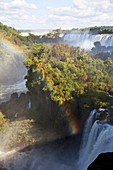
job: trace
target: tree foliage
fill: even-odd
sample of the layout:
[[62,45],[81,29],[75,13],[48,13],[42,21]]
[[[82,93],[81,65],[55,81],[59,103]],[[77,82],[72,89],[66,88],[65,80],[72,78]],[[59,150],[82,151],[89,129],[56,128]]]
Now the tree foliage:
[[64,103],[75,99],[75,96],[79,96],[86,93],[91,90],[93,89],[107,92],[112,91],[113,91],[113,60],[109,58],[105,60],[99,59],[100,58],[95,58],[89,53],[79,48],[71,47],[67,45],[63,44],[54,45],[42,44],[34,44],[32,47],[32,55],[26,59],[25,63],[29,71],[28,74],[28,87],[30,88],[34,86],[35,85],[40,85],[43,91],[49,91],[50,95],[52,99],[53,100],[62,104]]

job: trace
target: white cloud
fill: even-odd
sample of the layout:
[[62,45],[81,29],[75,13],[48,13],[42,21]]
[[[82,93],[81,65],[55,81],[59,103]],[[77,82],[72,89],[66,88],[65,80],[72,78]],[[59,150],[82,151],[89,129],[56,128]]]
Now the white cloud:
[[[10,0],[10,2],[7,0],[0,0],[0,21],[4,23],[12,26],[16,28],[37,28],[59,28],[59,27],[63,28],[84,27],[104,25],[112,25],[113,23],[113,17],[112,13],[113,7],[113,0],[72,0],[73,4],[74,5],[63,6],[61,8],[59,3],[59,7],[53,7],[53,6],[42,9],[42,13],[40,8],[38,13],[38,9],[36,5],[32,3],[28,3],[28,0]],[[63,1],[65,5],[65,0],[63,0]]]
[[37,8],[36,5],[32,4],[33,3],[28,3],[24,0],[13,0],[9,5],[10,8],[24,8],[22,9],[26,8],[31,9],[36,9]]
[[83,27],[99,25],[112,25],[113,23],[112,11],[113,9],[113,0],[99,0],[101,1],[95,0],[73,0],[73,6],[71,7],[65,7],[55,8],[49,7],[48,10],[50,13],[49,17],[50,21],[53,20],[57,22],[62,20],[62,24],[64,27],[66,21],[67,24],[67,22],[70,23],[66,25],[69,25],[71,27]]
[[28,3],[24,0],[14,0],[12,1],[8,3],[8,2],[1,1],[0,4],[0,8],[4,10],[8,9],[6,10],[8,10],[12,8],[21,9],[19,8],[24,9],[36,9],[37,8],[36,5],[32,4],[33,3]]
[[28,23],[34,22],[36,21],[36,17],[32,15],[32,11],[37,9],[37,6],[36,5],[32,3],[28,3],[27,0],[12,0],[11,2],[7,2],[3,0],[1,1],[0,2],[0,22],[4,22],[2,23],[7,24],[17,28],[19,28],[27,26],[27,24],[29,25]]
[[87,1],[83,0],[74,0],[74,4],[76,8],[81,9],[87,8],[86,7]]

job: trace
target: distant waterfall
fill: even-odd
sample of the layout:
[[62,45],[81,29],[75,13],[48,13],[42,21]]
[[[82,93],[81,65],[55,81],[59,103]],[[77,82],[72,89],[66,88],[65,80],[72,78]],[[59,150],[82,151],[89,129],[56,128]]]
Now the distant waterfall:
[[87,31],[81,32],[83,31],[77,31],[71,30],[73,31],[70,31],[65,34],[64,34],[63,38],[64,42],[65,42],[76,47],[80,47],[85,49],[87,50],[91,50],[94,46],[94,42],[100,41],[98,42],[100,42],[102,46],[107,46],[105,47],[112,46],[113,46],[113,34],[95,34],[97,35],[92,34]]
[[26,68],[24,64],[24,58],[19,52],[15,50],[16,49],[12,47],[3,42],[0,42],[0,85],[12,85],[18,82],[22,82],[23,81],[25,76],[27,72]]
[[87,121],[85,129],[83,135],[80,151],[79,156],[79,160],[77,166],[77,170],[87,170],[87,168],[94,160],[100,153],[111,152],[113,152],[113,126],[109,124],[108,124],[106,120],[105,121],[101,121],[97,120],[94,122],[95,115],[98,113],[94,110],[90,115]]
[[25,81],[24,78],[27,73],[27,70],[24,64],[24,57],[13,47],[11,45],[0,41],[0,103],[4,101],[9,100],[11,94],[17,92],[26,92],[27,90],[25,85]]

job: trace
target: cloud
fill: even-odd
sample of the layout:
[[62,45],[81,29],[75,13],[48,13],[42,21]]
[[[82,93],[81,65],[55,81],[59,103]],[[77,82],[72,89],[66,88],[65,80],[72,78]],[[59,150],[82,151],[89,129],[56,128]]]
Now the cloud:
[[31,3],[29,3],[25,0],[12,0],[11,2],[7,2],[3,0],[0,3],[0,21],[4,23],[5,24],[7,24],[17,28],[26,26],[28,25],[26,24],[31,25],[27,23],[35,22],[36,21],[36,17],[32,15],[32,11],[37,9],[37,6],[35,4]]
[[23,8],[32,9],[37,9],[36,5],[32,4],[33,3],[28,3],[24,0],[14,0],[8,5],[12,8],[19,8],[23,9],[21,8],[25,9]]
[[93,26],[108,25],[112,25],[113,21],[113,17],[112,13],[113,7],[113,0],[71,0],[73,4],[67,5],[65,4],[65,0],[63,0],[64,2],[64,6],[60,6],[60,2],[58,7],[53,7],[54,3],[54,2],[50,4],[52,5],[48,7],[43,4],[43,8],[42,10],[34,4],[32,0],[29,0],[29,4],[27,0],[0,0],[0,21],[4,23],[12,26],[16,28],[30,28],[34,29],[39,28],[67,28],[77,28]]
[[74,0],[74,6],[79,9],[84,9],[86,7],[87,1],[83,0]]
[[5,10],[8,9],[6,10],[14,8],[17,9],[37,9],[36,5],[32,4],[33,3],[28,3],[24,0],[14,0],[8,3],[8,2],[1,1],[0,4],[0,8]]
[[[48,10],[51,15],[49,15],[50,22],[54,20],[54,24],[55,23],[55,19],[57,23],[59,19],[60,23],[62,20],[62,24],[60,25],[66,25],[72,27],[81,27],[105,25],[112,25],[113,21],[112,13],[113,7],[113,0],[99,0],[101,1],[95,0],[73,0],[73,6],[67,6],[56,8],[48,7]],[[64,23],[66,22],[67,24]]]

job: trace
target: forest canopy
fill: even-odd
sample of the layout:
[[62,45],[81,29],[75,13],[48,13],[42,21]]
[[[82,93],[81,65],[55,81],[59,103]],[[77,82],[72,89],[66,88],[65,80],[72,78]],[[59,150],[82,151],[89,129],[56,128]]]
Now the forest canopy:
[[28,87],[31,88],[36,85],[40,85],[43,91],[49,91],[52,100],[53,100],[62,104],[69,101],[74,100],[76,96],[84,95],[90,91],[95,90],[93,91],[109,92],[113,92],[113,60],[109,58],[105,60],[99,59],[101,58],[96,58],[91,54],[79,48],[72,47],[65,44],[57,44],[52,45],[44,44],[33,44],[32,48],[32,54],[26,59],[25,63],[29,71],[28,72]]

